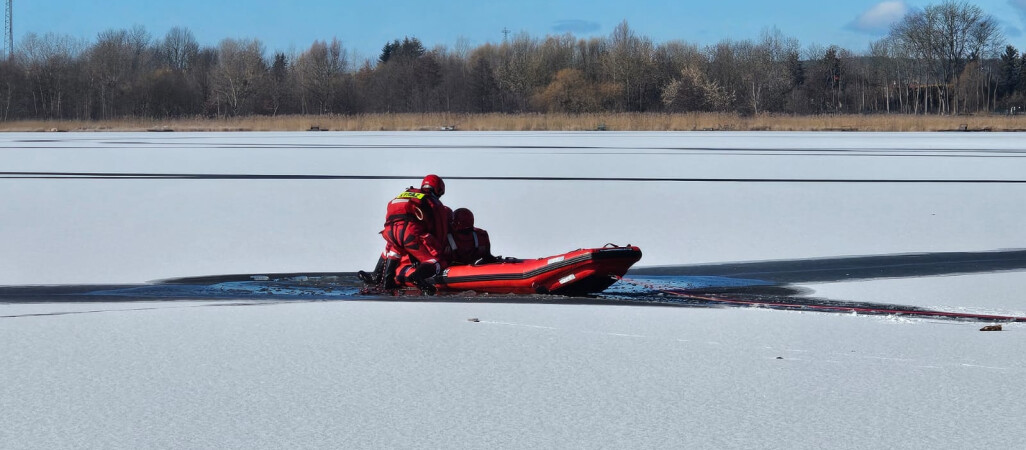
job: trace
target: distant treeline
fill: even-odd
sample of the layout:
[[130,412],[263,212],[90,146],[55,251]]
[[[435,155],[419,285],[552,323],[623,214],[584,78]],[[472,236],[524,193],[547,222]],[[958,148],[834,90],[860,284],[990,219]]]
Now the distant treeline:
[[1026,104],[1026,55],[1006,43],[994,19],[972,4],[951,1],[911,12],[891,27],[890,33],[863,52],[815,45],[802,48],[797,40],[770,29],[759,40],[725,41],[704,47],[680,41],[656,43],[622,23],[607,37],[579,39],[569,34],[539,38],[523,33],[497,44],[489,43],[473,48],[461,41],[453,48],[426,49],[418,39],[409,37],[386,43],[375,61],[354,62],[339,40],[317,41],[299,54],[276,53],[267,60],[263,44],[257,39],[225,39],[215,47],[201,47],[187,28],[173,28],[161,39],[154,39],[141,27],[102,32],[92,44],[59,35],[26,35],[9,59],[0,63],[0,120],[39,119],[85,120],[131,118],[228,117],[253,115],[438,112],[471,113],[506,112],[674,112],[707,111],[747,114],[772,113],[804,114],[849,113],[953,114],[1014,111]]

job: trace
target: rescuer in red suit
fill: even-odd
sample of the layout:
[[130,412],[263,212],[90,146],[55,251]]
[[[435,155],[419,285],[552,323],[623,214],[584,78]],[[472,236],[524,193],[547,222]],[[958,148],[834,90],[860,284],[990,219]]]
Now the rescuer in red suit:
[[[382,277],[387,256],[393,247],[387,242],[385,248],[380,255],[375,267],[371,272],[361,271],[357,273],[358,278],[366,284],[374,286],[382,284]],[[404,269],[406,269],[413,264],[408,255],[401,258],[397,274],[404,273]],[[451,231],[451,225],[453,221],[453,210],[447,206],[442,206],[446,212],[447,224]],[[441,238],[439,242],[444,242]]]
[[[439,198],[444,195],[445,189],[443,180],[432,173],[424,178],[419,188],[410,187],[401,193],[388,204],[384,228],[381,233],[386,242],[386,250],[381,279],[383,286],[387,289],[393,289],[404,280],[410,281],[427,294],[433,294],[435,289],[428,279],[440,273],[447,263],[444,257],[444,247],[440,238],[446,236],[448,231],[449,214]],[[408,255],[412,268],[403,272],[403,279],[396,280],[396,276],[401,260]]]
[[487,231],[474,227],[474,215],[468,208],[458,208],[453,213],[453,218],[451,230],[447,235],[447,251],[450,264],[454,265],[495,262],[496,258],[491,254],[490,241]]

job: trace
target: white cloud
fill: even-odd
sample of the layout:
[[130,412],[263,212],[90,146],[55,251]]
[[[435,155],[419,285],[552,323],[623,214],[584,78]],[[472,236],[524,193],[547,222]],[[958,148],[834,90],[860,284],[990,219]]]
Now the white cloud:
[[[883,33],[887,31],[891,24],[899,20],[908,12],[909,8],[907,4],[901,0],[895,1],[884,1],[877,4],[857,17],[853,22],[848,25],[848,28],[858,31],[870,33]],[[1021,3],[1026,4],[1026,0],[1010,0]]]

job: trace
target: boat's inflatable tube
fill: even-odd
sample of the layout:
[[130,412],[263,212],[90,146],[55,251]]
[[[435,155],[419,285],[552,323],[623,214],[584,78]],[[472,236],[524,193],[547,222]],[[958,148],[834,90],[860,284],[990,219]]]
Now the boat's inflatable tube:
[[436,278],[436,288],[440,291],[467,291],[514,294],[551,294],[577,296],[601,292],[617,281],[643,255],[638,247],[629,245],[621,247],[609,244],[600,248],[579,249],[545,258],[518,260],[504,260],[488,264],[451,266]]

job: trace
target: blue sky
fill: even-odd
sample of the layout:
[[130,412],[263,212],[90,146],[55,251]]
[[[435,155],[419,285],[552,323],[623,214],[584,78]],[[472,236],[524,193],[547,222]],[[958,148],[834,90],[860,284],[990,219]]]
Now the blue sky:
[[[724,39],[740,40],[758,37],[762,31],[774,27],[800,41],[803,47],[835,44],[860,52],[885,33],[888,24],[909,9],[942,2],[911,0],[712,0],[701,1],[635,0],[548,1],[540,0],[439,0],[319,1],[254,0],[247,1],[193,0],[157,1],[121,0],[98,1],[68,0],[14,0],[14,26],[16,46],[26,32],[63,34],[91,42],[104,30],[144,26],[154,38],[160,38],[173,26],[190,28],[202,45],[214,46],[222,38],[259,38],[269,52],[305,50],[316,40],[340,39],[348,50],[361,58],[375,58],[385,42],[406,36],[417,37],[429,48],[439,44],[452,48],[461,36],[473,46],[502,41],[504,27],[514,33],[525,31],[536,37],[571,32],[577,37],[607,36],[620,21],[627,20],[633,29],[658,43],[678,39],[706,46]],[[973,2],[998,19],[1009,43],[1022,50],[1026,45],[1026,0],[977,0]]]

